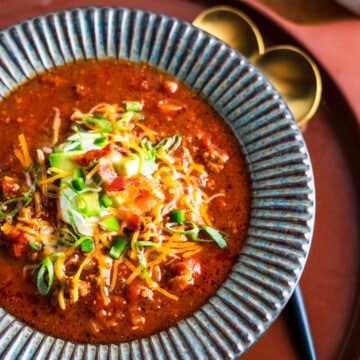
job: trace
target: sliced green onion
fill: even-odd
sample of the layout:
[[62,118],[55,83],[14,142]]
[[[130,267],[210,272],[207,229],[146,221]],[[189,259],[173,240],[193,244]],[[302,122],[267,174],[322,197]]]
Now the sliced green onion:
[[155,150],[158,156],[160,156],[162,151],[168,154],[169,154],[173,153],[180,145],[182,140],[181,136],[178,132],[174,135],[163,139],[155,146]]
[[112,243],[109,253],[110,256],[115,259],[119,259],[120,256],[128,245],[128,239],[124,236],[117,236],[119,237],[115,237]]
[[[34,180],[31,185],[29,189],[20,196],[18,197],[8,199],[1,203],[0,204],[0,217],[10,217],[15,215],[23,209],[27,207],[32,201],[32,196],[31,196],[34,191],[36,187],[37,181],[39,174],[39,170],[37,164],[33,164],[25,171],[28,173],[34,173]],[[17,203],[15,207],[12,211],[7,212],[2,209],[13,203]]]
[[126,101],[125,104],[125,111],[127,112],[132,111],[136,112],[141,110],[142,108],[142,103],[138,101]]
[[92,237],[86,235],[78,237],[70,230],[66,228],[59,228],[56,233],[58,243],[71,247],[74,247],[81,246],[81,250],[84,252],[88,252],[94,249],[94,245]]
[[73,171],[73,179],[81,179],[85,180],[85,176],[83,171],[82,168],[75,168]]
[[99,184],[101,182],[101,178],[99,174],[97,173],[99,172],[94,172],[96,173],[92,176],[92,180],[96,183]]
[[120,226],[118,221],[115,216],[112,215],[105,218],[99,222],[99,225],[103,230],[108,231],[116,231],[120,229]]
[[121,131],[128,131],[129,129],[129,127],[123,125],[123,121],[122,120],[118,120],[115,124],[115,129]]
[[144,138],[141,142],[140,146],[145,156],[145,159],[148,160],[155,162],[157,156],[155,148],[150,140],[146,138]]
[[137,241],[135,242],[135,246],[136,248],[143,247],[155,247],[159,246],[158,244],[152,241]]
[[41,245],[39,243],[33,242],[29,242],[29,246],[33,249],[37,251],[39,251],[41,249]]
[[68,216],[69,220],[70,223],[75,232],[79,233],[78,232],[77,226],[76,224],[73,213],[71,212],[73,211],[67,210],[66,212]]
[[[54,270],[53,266],[59,257],[63,256],[63,253],[59,252],[55,252],[57,253],[52,253],[48,255],[40,262],[36,268],[34,268],[33,273],[37,272],[36,278],[37,280],[37,289],[41,295],[47,295],[49,292],[52,286],[54,278]],[[53,261],[52,258],[57,258]]]
[[103,147],[107,144],[108,138],[107,136],[101,136],[103,137],[96,138],[94,141],[94,145],[101,147]]
[[[92,179],[95,183],[99,184],[101,182],[101,178],[99,174],[97,173],[99,172],[95,172],[93,176],[92,175]],[[88,172],[91,172],[95,166],[96,167],[98,165],[98,161],[97,160],[93,160],[91,164],[88,169]]]
[[106,194],[102,194],[99,199],[101,204],[106,208],[107,208],[111,206],[113,202],[111,198],[107,195]]
[[151,174],[157,170],[158,166],[156,163],[156,159],[157,155],[156,151],[152,143],[149,139],[145,138],[141,141],[140,147],[141,149],[140,157],[143,159],[142,168],[142,172],[144,172],[147,174]]
[[[221,248],[227,247],[226,239],[228,235],[210,226],[206,225],[202,225],[198,226],[198,225],[191,221],[183,221],[182,225],[179,229],[178,227],[180,224],[176,222],[170,222],[165,225],[165,228],[171,232],[176,233],[182,234],[188,236],[192,240],[198,242],[209,242],[214,241]],[[211,239],[206,239],[199,236],[200,231],[204,231]]]
[[71,182],[72,187],[76,190],[79,191],[83,190],[85,187],[85,176],[83,172],[82,168],[77,168],[73,170],[73,178]]
[[[10,217],[15,215],[30,204],[32,200],[32,197],[28,196],[22,196],[9,199],[5,201],[0,204],[0,217]],[[3,211],[3,208],[14,203],[22,203],[21,206],[16,207],[16,208],[9,212]]]
[[57,229],[56,235],[58,243],[68,246],[72,247],[76,247],[79,245],[79,241],[77,236],[70,230],[66,228],[61,228]]
[[126,119],[130,117],[130,120],[134,121],[135,124],[137,122],[145,119],[144,115],[138,112],[132,111],[126,111],[121,117],[121,119]]
[[200,228],[206,232],[217,244],[220,248],[224,248],[227,247],[227,244],[225,240],[228,236],[227,234],[222,233],[216,229],[210,226],[206,225],[201,225]]
[[145,116],[140,113],[133,111],[127,111],[121,115],[121,117],[115,124],[115,129],[121,131],[127,131],[133,129],[136,125],[137,122],[143,120]]
[[187,236],[191,239],[195,241],[202,241],[204,240],[198,238],[198,234],[200,230],[198,226],[192,221],[184,221],[183,224],[187,227],[183,226],[179,229],[175,228],[180,224],[176,222],[167,223],[165,226],[168,230],[174,233],[177,233],[182,234]]
[[35,190],[39,175],[39,169],[38,165],[34,164],[31,164],[27,170],[25,171],[30,174],[33,173],[34,173],[34,180],[31,185],[29,190],[27,192],[23,193],[23,196],[27,197],[31,195],[34,191]]
[[143,251],[139,250],[137,250],[137,258],[139,262],[141,270],[142,270],[141,279],[146,279],[149,275],[148,270],[146,268],[146,264],[144,255]]
[[89,252],[93,250],[94,248],[94,242],[92,238],[88,236],[84,236],[80,238],[79,241],[81,240],[81,251],[84,252]]
[[79,122],[80,124],[82,123],[86,123],[94,125],[97,129],[98,130],[91,130],[87,132],[95,134],[100,133],[107,133],[112,132],[113,128],[112,129],[112,124],[107,118],[103,116],[98,114],[94,114],[93,117],[86,115],[83,116],[83,122]]
[[83,171],[82,168],[77,168],[73,170],[73,178],[78,178],[85,179],[85,176]]
[[175,223],[179,223],[179,224],[183,222],[185,218],[184,213],[184,211],[179,209],[175,209],[175,210],[170,211],[169,217],[170,215],[170,221]]
[[80,178],[75,178],[77,179],[72,179],[71,183],[74,189],[78,191],[80,191],[84,189],[85,187],[85,183],[84,179]]
[[142,273],[141,278],[144,279],[148,277],[148,272],[146,268],[146,264],[143,251],[139,248],[142,247],[156,247],[159,245],[158,244],[151,241],[136,241],[135,244],[136,251],[138,262],[139,260],[140,267],[142,271]]

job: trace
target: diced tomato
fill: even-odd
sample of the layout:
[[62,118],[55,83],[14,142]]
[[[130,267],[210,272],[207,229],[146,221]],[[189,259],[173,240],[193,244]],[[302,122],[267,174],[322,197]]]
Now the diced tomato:
[[140,217],[139,215],[131,214],[128,219],[128,228],[131,230],[137,230],[140,228],[141,220],[140,222]]

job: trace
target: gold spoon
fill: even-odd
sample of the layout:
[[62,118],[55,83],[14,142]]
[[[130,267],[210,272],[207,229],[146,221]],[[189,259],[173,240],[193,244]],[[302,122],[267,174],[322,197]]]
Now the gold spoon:
[[[322,90],[322,83],[320,73],[313,60],[301,50],[293,46],[275,46],[265,51],[264,41],[259,30],[253,21],[246,15],[237,9],[226,6],[216,6],[203,12],[192,22],[195,26],[217,37],[246,56],[270,80],[288,105],[297,123],[301,128],[313,116],[319,106]],[[316,356],[310,329],[304,304],[299,284],[288,302],[288,308],[297,329],[302,354],[305,358],[316,360]]]
[[245,56],[268,78],[283,97],[299,126],[303,126],[315,113],[319,105],[322,91],[322,83],[319,70],[313,60],[301,50],[293,46],[283,45],[271,47],[265,51],[264,41],[259,30],[255,24],[248,16],[237,9],[227,6],[216,6],[204,11],[193,21],[193,25],[215,36],[237,50]]

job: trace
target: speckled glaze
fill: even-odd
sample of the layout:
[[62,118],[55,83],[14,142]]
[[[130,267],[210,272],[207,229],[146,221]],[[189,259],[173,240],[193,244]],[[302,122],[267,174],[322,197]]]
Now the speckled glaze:
[[301,134],[286,105],[268,81],[244,57],[218,40],[184,22],[158,14],[133,9],[94,7],[52,13],[28,20],[0,32],[0,98],[4,97],[17,86],[47,69],[81,59],[118,57],[144,61],[171,73],[203,95],[233,129],[243,148],[251,175],[253,195],[250,226],[244,246],[228,278],[210,300],[192,315],[167,330],[149,337],[127,343],[104,345],[80,344],[68,342],[45,335],[25,325],[0,308],[0,359],[7,359],[165,359],[232,359],[240,355],[260,337],[281,311],[296,286],[305,264],[310,246],[314,220],[315,198],[313,177],[310,160]]

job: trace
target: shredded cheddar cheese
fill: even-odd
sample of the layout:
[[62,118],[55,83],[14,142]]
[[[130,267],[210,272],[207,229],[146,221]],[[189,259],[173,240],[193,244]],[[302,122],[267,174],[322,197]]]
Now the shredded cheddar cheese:
[[33,162],[30,156],[26,140],[24,134],[20,134],[19,137],[19,141],[21,149],[23,156],[23,164],[26,169],[29,168],[29,167]]
[[[64,143],[57,144],[62,121],[59,110],[55,109],[53,129],[53,149],[47,157],[48,151],[38,149],[36,153],[37,185],[42,192],[34,191],[35,216],[18,216],[16,227],[32,239],[34,249],[41,246],[43,259],[38,265],[25,266],[24,272],[37,273],[40,293],[47,294],[53,286],[61,310],[75,303],[95,286],[105,306],[111,302],[111,294],[117,289],[119,281],[129,287],[137,278],[143,280],[151,290],[176,301],[180,298],[162,283],[164,274],[173,263],[194,256],[202,251],[204,243],[214,241],[224,247],[224,240],[221,233],[215,229],[205,232],[213,223],[208,214],[208,207],[211,201],[222,194],[206,195],[207,174],[204,166],[195,161],[180,134],[163,137],[147,127],[140,111],[143,105],[136,101],[122,105],[101,103],[86,113],[76,110],[71,117],[75,131]],[[56,228],[41,217],[41,195],[58,199],[59,224]],[[17,149],[15,154],[26,169],[33,163],[22,133],[19,137],[21,151]],[[173,221],[170,214],[175,208],[184,218]],[[120,265],[127,268],[126,278],[119,272]]]

